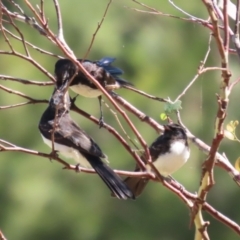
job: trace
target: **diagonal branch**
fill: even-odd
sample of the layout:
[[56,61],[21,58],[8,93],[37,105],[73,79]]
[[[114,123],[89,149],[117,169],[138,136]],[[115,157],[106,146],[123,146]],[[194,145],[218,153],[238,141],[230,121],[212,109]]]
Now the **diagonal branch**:
[[82,60],[86,59],[91,49],[95,39],[96,35],[101,27],[106,16],[111,3],[112,3],[112,0],[109,0],[109,1],[106,8],[102,18],[100,22],[100,24],[99,22],[97,28],[93,34],[93,36],[89,46],[86,52],[86,53],[82,59],[84,59]]
[[30,97],[18,91],[13,90],[9,88],[5,87],[2,85],[0,85],[0,89],[1,89],[11,94],[14,94],[29,100],[32,102],[41,102],[45,103],[43,102],[49,102],[46,100],[38,100]]

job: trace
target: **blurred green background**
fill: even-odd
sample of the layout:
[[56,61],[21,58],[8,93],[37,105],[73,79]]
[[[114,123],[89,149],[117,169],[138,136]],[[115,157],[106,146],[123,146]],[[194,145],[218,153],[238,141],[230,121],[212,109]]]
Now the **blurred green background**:
[[[150,183],[143,194],[135,201],[121,201],[110,197],[109,191],[98,176],[64,170],[60,164],[35,156],[11,152],[2,152],[0,156],[0,228],[8,239],[28,240],[57,239],[109,239],[113,240],[128,239],[148,240],[162,239],[166,240],[179,239],[193,239],[194,227],[189,228],[190,212],[180,199],[159,184]],[[208,45],[209,31],[200,25],[169,18],[137,12],[130,8],[142,8],[134,2],[125,0],[120,1],[114,0],[111,5],[104,22],[98,33],[88,58],[93,60],[112,55],[117,58],[115,65],[120,67],[125,71],[124,78],[132,82],[136,87],[153,95],[175,99],[195,75],[200,62],[204,58]],[[220,72],[212,71],[201,76],[182,99],[182,119],[186,126],[197,136],[210,145],[212,139],[217,106],[215,93],[219,92]],[[61,10],[66,41],[78,57],[83,57],[87,50],[95,30],[103,15],[108,1],[86,0],[59,0]],[[20,146],[49,153],[50,149],[43,143],[37,128],[40,117],[47,106],[46,104],[36,104],[0,111],[0,138],[4,139]],[[109,132],[103,129],[99,130],[97,126],[80,115],[72,114],[73,118],[95,139],[109,158],[111,167],[118,169],[134,169],[135,163],[132,158]],[[224,170],[215,167],[216,184],[208,196],[208,200],[214,207],[234,220],[240,223],[240,217],[238,209],[240,190]],[[0,74],[41,81],[48,81],[47,77],[29,63],[13,56],[0,55]],[[201,165],[205,157],[195,146],[191,145],[191,157],[187,164],[173,176],[190,191],[194,192],[198,190],[201,173]],[[163,124],[159,117],[164,108],[163,104],[143,97],[124,89],[117,92],[136,107]],[[24,85],[14,82],[1,80],[0,84],[25,93],[36,99],[49,99],[53,88]],[[54,53],[62,55],[59,49],[30,27],[18,22],[17,26],[22,30],[27,41]],[[205,219],[211,221],[209,232],[211,239],[238,239],[237,235],[207,214],[203,214]],[[207,19],[207,13],[201,1],[188,2],[180,0],[177,4],[192,15]],[[239,105],[239,84],[232,93],[226,122],[240,118]],[[157,137],[156,131],[129,114],[135,125],[149,144]],[[239,157],[239,144],[225,139],[219,152],[225,152],[232,163]],[[52,74],[56,58],[31,50],[32,57]],[[98,117],[99,109],[97,100],[78,97],[77,106]],[[184,16],[165,1],[144,0],[145,3],[163,12]],[[45,1],[45,11],[51,28],[56,34],[57,26],[55,9],[52,1]],[[8,105],[25,101],[24,99],[0,90],[0,106]],[[219,57],[214,40],[211,53],[207,62],[207,66],[220,66]],[[235,56],[230,56],[230,65],[234,81],[239,75],[239,59]],[[112,113],[104,106],[105,121],[121,131]],[[1,34],[0,50],[9,50]],[[23,53],[22,45],[16,41],[12,41],[16,50]],[[27,15],[32,16],[30,10],[24,7],[23,0],[21,5]],[[126,128],[131,138],[135,141],[135,136]],[[35,6],[40,1],[31,1]],[[15,32],[11,26],[5,25]],[[11,6],[12,11],[18,11]]]

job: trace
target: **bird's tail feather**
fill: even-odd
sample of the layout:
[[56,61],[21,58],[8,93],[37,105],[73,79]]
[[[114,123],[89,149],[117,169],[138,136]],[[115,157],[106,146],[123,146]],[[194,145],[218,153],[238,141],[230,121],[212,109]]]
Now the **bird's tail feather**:
[[117,77],[113,75],[112,75],[117,82],[121,87],[128,86],[133,87],[133,84],[124,79]]
[[102,162],[100,158],[91,156],[91,158],[89,157],[88,159],[90,163],[95,170],[105,183],[111,191],[117,198],[122,199],[129,199],[127,198],[135,199],[135,197],[134,195],[128,187],[117,174],[115,174],[113,170],[104,163]]
[[131,177],[127,177],[124,181],[125,184],[127,185],[134,195],[136,197],[140,195],[144,189],[149,180],[146,178]]

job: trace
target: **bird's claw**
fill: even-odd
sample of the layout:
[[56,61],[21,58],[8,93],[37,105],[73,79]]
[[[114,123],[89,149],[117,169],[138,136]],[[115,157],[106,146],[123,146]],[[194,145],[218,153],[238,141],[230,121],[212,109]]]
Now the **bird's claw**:
[[102,128],[104,125],[105,124],[104,121],[103,117],[100,117],[99,121],[98,125],[99,123],[99,128]]
[[54,150],[49,154],[49,160],[52,161],[52,159],[60,157],[58,155],[58,151]]
[[76,164],[75,167],[75,172],[79,173],[80,171],[81,173],[80,164]]

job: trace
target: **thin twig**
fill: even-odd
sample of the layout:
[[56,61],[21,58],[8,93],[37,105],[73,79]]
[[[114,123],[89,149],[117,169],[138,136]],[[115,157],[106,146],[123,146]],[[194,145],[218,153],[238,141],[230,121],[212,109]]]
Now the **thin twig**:
[[54,82],[55,82],[55,78],[45,69],[37,62],[32,58],[30,57],[28,57],[22,54],[15,51],[14,53],[12,52],[0,50],[0,54],[11,55],[13,55],[23,59],[29,62],[37,68],[42,72],[50,79]]
[[[109,132],[113,134],[123,146],[132,156],[136,161],[139,167],[143,170],[145,170],[146,169],[145,164],[141,159],[137,153],[137,152],[132,150],[131,148],[125,140],[116,130],[116,129],[109,125],[104,122],[103,124],[103,128],[106,128]],[[72,110],[78,113],[87,118],[96,124],[99,124],[99,119],[96,118],[82,110],[78,108],[75,104],[76,103],[72,103],[71,106],[71,110]]]
[[[21,44],[22,43],[27,57],[30,57],[30,54],[26,45],[24,36],[20,30],[14,22],[11,16],[12,15],[7,14],[9,18],[10,22],[11,25],[13,26],[20,36],[21,40]],[[21,13],[23,13],[23,11],[20,7],[20,6],[15,3],[14,1],[10,0],[19,10],[20,8]]]
[[54,4],[56,11],[58,26],[58,32],[57,37],[65,43],[63,33],[62,17],[61,16],[60,8],[59,4],[57,0],[52,1],[54,2]]
[[56,11],[57,17],[58,26],[58,30],[57,37],[59,41],[63,44],[67,51],[71,54],[73,54],[73,52],[69,46],[67,44],[65,40],[63,32],[62,19],[61,15],[60,6],[58,2],[58,0],[53,0]]
[[237,1],[237,5],[236,10],[237,8],[236,15],[234,29],[234,33],[232,37],[232,39],[234,43],[236,50],[238,54],[239,59],[240,57],[240,48],[239,33],[239,28],[240,12],[240,1],[238,0]]
[[185,15],[189,17],[191,18],[189,19],[199,20],[197,21],[202,21],[202,19],[196,17],[188,13],[176,5],[173,1],[169,0],[168,1],[172,6]]
[[3,7],[1,1],[0,3],[0,11],[1,15],[0,24],[0,29],[3,34],[3,36],[6,42],[11,50],[11,52],[15,53],[14,52],[14,50],[11,43],[10,42],[10,41],[7,36],[4,30],[2,18],[2,13]]
[[98,23],[97,29],[95,31],[93,35],[89,46],[86,53],[83,58],[83,60],[86,59],[90,51],[95,40],[95,38],[97,34],[97,33],[101,27],[106,16],[111,3],[112,3],[112,0],[109,0],[109,1],[106,8],[102,18],[100,22],[101,23]]
[[[161,12],[157,10],[156,9],[139,2],[135,0],[132,1],[144,7],[151,11],[146,11],[134,8],[129,8],[131,9],[138,12],[143,13],[151,14],[160,15],[164,17],[168,17],[177,19],[189,22],[197,23],[202,25],[212,30],[212,24],[208,21],[198,18],[195,17],[189,14],[185,14],[191,16],[190,18],[186,18],[180,17],[166,13]],[[180,11],[180,8],[179,9]]]
[[49,102],[46,100],[38,100],[30,97],[26,95],[21,92],[13,90],[2,85],[0,85],[0,89],[1,89],[11,94],[14,94],[29,100],[33,102],[40,102],[38,101],[45,102]]
[[193,84],[197,79],[203,72],[201,71],[203,70],[207,60],[210,52],[211,50],[210,43],[211,45],[212,36],[210,35],[208,43],[208,48],[203,61],[202,60],[198,69],[198,72],[190,82],[184,89],[182,93],[179,94],[177,98],[176,98],[174,102],[177,102],[182,96],[186,94],[187,91]]
[[[40,52],[41,53],[55,57],[60,59],[64,57],[62,57],[56,54],[54,54],[48,51],[42,49],[34,45],[29,42],[25,41],[25,44],[31,47],[35,50]],[[18,41],[22,41],[23,40],[19,37],[15,35],[11,32],[5,28],[4,27],[4,31],[9,34],[9,35],[15,39],[20,40]]]
[[4,110],[12,108],[14,108],[30,104],[42,103],[46,103],[48,101],[46,100],[38,100],[34,101],[30,101],[16,104],[4,106],[0,106],[0,110]]
[[23,84],[30,85],[45,86],[49,86],[53,85],[53,82],[41,82],[32,80],[28,80],[20,78],[4,75],[0,75],[0,79],[5,80],[9,80],[18,82]]
[[139,148],[136,144],[130,137],[127,133],[122,124],[117,114],[118,113],[112,110],[114,109],[111,109],[105,102],[105,105],[108,109],[109,107],[110,113],[111,111],[114,116],[119,126],[124,134],[131,143],[136,149],[138,151],[142,151],[140,150],[139,149]]
[[126,85],[122,87],[125,88],[137,93],[146,97],[150,99],[155,100],[162,102],[169,102],[169,100],[167,99],[162,98],[158,97],[145,93],[145,92],[135,88],[131,86]]
[[227,217],[220,212],[213,208],[210,204],[206,203],[204,203],[203,206],[203,210],[205,210],[207,212],[213,217],[221,222],[225,225],[232,229],[234,231],[239,235],[240,235],[240,226],[238,224]]
[[28,16],[26,14],[22,15],[18,13],[9,11],[6,7],[1,4],[2,8],[3,15],[4,14],[6,14],[11,16],[12,18],[17,20],[28,24],[39,32],[40,34],[45,36],[48,37],[44,29],[39,25],[35,19]]
[[228,5],[229,7],[228,1],[230,0],[224,0],[223,10],[224,28],[224,42],[225,54],[227,55],[226,58],[228,61],[229,47],[229,26],[228,9]]
[[6,239],[2,232],[0,229],[0,240],[7,240],[7,237]]

